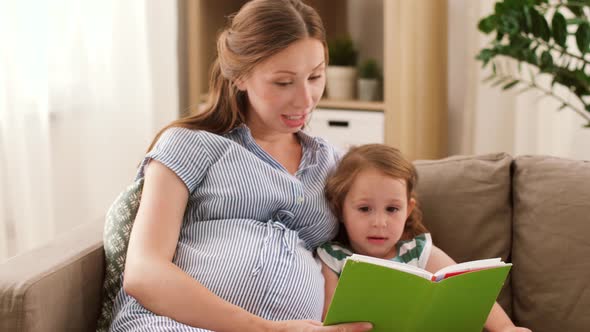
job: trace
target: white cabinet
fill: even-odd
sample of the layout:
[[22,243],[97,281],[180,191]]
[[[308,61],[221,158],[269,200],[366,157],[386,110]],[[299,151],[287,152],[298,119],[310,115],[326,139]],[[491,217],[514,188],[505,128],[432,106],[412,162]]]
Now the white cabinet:
[[306,127],[306,131],[312,135],[322,137],[335,146],[344,150],[346,150],[352,146],[371,143],[384,143],[384,116],[383,112],[377,111],[355,110],[317,109],[311,114],[311,119]]

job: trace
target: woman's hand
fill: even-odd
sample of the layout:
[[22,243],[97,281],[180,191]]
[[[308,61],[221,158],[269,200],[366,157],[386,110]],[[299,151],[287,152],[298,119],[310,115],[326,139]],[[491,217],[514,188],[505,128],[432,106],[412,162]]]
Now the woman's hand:
[[321,322],[309,320],[292,320],[290,321],[281,321],[271,322],[268,331],[287,332],[293,331],[310,332],[363,332],[372,330],[372,324],[364,322],[340,324],[331,326],[322,326]]
[[522,327],[509,327],[502,330],[500,331],[503,332],[533,332],[530,329]]

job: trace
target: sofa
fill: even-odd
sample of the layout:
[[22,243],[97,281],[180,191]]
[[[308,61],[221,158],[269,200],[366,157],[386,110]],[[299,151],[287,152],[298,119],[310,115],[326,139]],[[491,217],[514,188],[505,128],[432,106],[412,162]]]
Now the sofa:
[[[457,261],[497,257],[513,263],[513,267],[498,300],[517,324],[531,328],[534,332],[575,332],[590,331],[590,162],[540,156],[522,156],[514,158],[506,153],[472,156],[457,156],[438,160],[414,162],[419,172],[418,197],[426,225],[430,230],[435,243]],[[0,331],[94,331],[100,309],[102,284],[105,266],[102,239],[103,223],[92,222],[78,227],[40,248],[10,259],[0,266]]]

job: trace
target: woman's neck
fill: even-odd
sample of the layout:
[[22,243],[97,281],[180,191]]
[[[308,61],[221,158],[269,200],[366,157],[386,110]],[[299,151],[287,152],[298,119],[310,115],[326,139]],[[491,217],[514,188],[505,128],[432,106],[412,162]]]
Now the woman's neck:
[[295,133],[284,133],[269,131],[268,129],[258,126],[251,121],[247,124],[252,136],[258,145],[268,147],[286,147],[295,145],[299,145],[299,141]]
[[272,133],[262,130],[256,130],[256,128],[250,128],[251,135],[256,143],[273,158],[279,163],[291,174],[296,174],[302,157],[302,147],[296,134],[297,133]]

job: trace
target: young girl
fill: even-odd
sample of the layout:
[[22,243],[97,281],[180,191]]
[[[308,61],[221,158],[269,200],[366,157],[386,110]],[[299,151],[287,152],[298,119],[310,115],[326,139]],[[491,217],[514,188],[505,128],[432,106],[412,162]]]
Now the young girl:
[[[391,260],[416,266],[432,272],[455,263],[450,257],[432,243],[431,237],[422,223],[421,213],[416,200],[414,190],[417,180],[417,174],[413,165],[403,157],[397,149],[384,145],[372,144],[353,148],[345,155],[336,169],[327,179],[326,188],[326,196],[332,210],[343,225],[335,242],[323,244],[317,251],[323,265],[322,269],[325,280],[325,293],[324,316],[329,306],[346,258],[355,253]],[[496,302],[484,326],[490,331],[531,331],[528,329],[515,327],[501,307]]]

